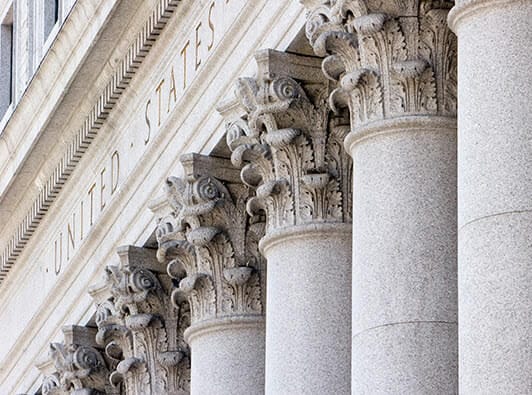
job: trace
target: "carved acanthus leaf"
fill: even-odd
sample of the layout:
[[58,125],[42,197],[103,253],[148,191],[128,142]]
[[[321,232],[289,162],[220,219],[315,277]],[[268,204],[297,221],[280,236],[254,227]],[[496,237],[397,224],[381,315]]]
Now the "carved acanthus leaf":
[[[172,292],[172,301],[176,304],[186,302],[190,304],[192,324],[219,317],[237,314],[261,315],[263,311],[261,283],[254,280],[264,275],[264,263],[255,244],[255,249],[250,249],[248,241],[254,217],[246,213],[246,200],[250,197],[250,188],[239,182],[225,182],[212,175],[199,175],[194,172],[184,179],[169,177],[167,181],[166,190],[168,202],[179,201],[180,205],[171,206],[175,209],[169,217],[160,220],[156,233],[159,244],[158,261],[167,263],[167,271],[178,285]],[[214,159],[191,155],[189,159],[183,158],[184,166],[197,160],[208,166],[215,167]],[[241,90],[255,90],[255,85],[242,84]],[[258,296],[258,303],[246,303],[247,299]],[[257,113],[256,124],[266,121]],[[250,102],[246,104],[252,109],[254,104]],[[216,163],[223,163],[223,159],[216,159]],[[250,273],[246,277],[237,273]]]
[[45,395],[72,394],[75,393],[108,394],[115,393],[110,387],[108,382],[109,372],[106,362],[98,350],[90,346],[68,343],[52,343],[50,346],[50,357],[54,364],[56,371],[57,372],[44,378],[41,392]]
[[189,324],[189,306],[185,303],[174,307],[169,301],[171,290],[171,278],[164,273],[153,271],[160,268],[153,251],[134,247],[121,248],[122,262],[117,266],[108,266],[106,272],[106,281],[112,297],[97,304],[96,323],[98,327],[96,338],[97,343],[104,347],[108,357],[115,362],[116,366],[109,379],[114,386],[123,385],[127,393],[190,393],[190,366],[189,349],[183,338],[183,332]]
[[[314,81],[298,80],[287,72],[291,67],[260,74],[257,79],[243,78],[236,83],[236,94],[240,103],[247,113],[244,118],[230,121],[227,128],[227,143],[232,152],[232,162],[235,167],[240,168],[242,181],[257,191],[247,204],[249,214],[267,214],[267,234],[277,229],[315,222],[350,222],[350,209],[346,209],[345,185],[352,180],[343,178],[347,174],[340,166],[350,166],[350,159],[341,151],[342,160],[330,161],[331,136],[342,114],[335,116],[328,110],[326,103],[329,92],[329,84],[322,79]],[[333,70],[329,70],[329,77],[334,78],[345,72],[338,61],[339,57],[327,59]],[[293,54],[291,58],[298,67],[306,61],[310,76],[318,66]],[[327,36],[329,43],[336,43],[342,51],[349,51],[351,42],[347,43],[337,37]],[[271,69],[275,67],[260,52],[256,57],[260,69]],[[343,86],[333,93],[337,100],[342,98]],[[281,53],[270,52],[274,57]]]
[[351,113],[352,128],[376,120],[414,114],[456,115],[456,38],[446,26],[446,16],[453,3],[449,0],[325,0],[310,10],[306,27],[307,36],[317,55],[325,57],[322,65],[325,76],[340,82],[341,87],[331,94],[331,107],[348,106]]
[[44,377],[41,387],[41,391],[43,395],[61,395],[69,393],[62,390],[61,385],[60,378],[58,373],[53,373],[55,374],[48,375]]

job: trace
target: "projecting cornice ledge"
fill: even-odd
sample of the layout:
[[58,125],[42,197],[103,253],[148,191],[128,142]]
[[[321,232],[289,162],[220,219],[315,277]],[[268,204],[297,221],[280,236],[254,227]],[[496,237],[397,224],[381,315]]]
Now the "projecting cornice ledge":
[[[31,153],[35,151],[34,144],[43,139],[47,132],[45,124],[49,121],[50,117],[61,111],[61,105],[74,85],[86,58],[90,58],[92,54],[103,46],[98,40],[101,33],[112,21],[112,16],[118,7],[119,1],[86,0],[76,2],[28,85],[20,100],[17,104],[12,115],[8,119],[4,129],[0,131],[0,146],[3,146],[0,158],[0,199],[2,203],[13,182],[13,177],[21,177],[16,173],[24,168],[32,158]],[[92,80],[93,76],[87,73],[83,76],[85,81]],[[102,71],[94,69],[95,73]]]
[[[18,225],[11,231],[12,235],[6,245],[0,247],[0,285],[1,285],[53,202],[102,127],[121,96],[130,84],[132,78],[167,24],[181,0],[159,0],[140,30],[132,41],[126,54],[118,64],[108,82],[85,119],[81,127],[66,146],[66,150],[36,196],[26,215],[22,217]],[[17,122],[16,118],[24,111],[16,111],[11,122]],[[74,21],[68,19],[63,29],[67,29],[69,23],[74,23],[77,19],[71,16]],[[1,176],[0,179],[6,179],[9,184],[12,180],[12,175]],[[76,13],[83,2],[79,2],[79,6],[74,8],[71,15]],[[90,14],[87,9],[83,8],[84,15]],[[0,184],[0,191],[7,186]],[[104,2],[107,6],[112,2]],[[25,105],[22,101],[19,106]]]

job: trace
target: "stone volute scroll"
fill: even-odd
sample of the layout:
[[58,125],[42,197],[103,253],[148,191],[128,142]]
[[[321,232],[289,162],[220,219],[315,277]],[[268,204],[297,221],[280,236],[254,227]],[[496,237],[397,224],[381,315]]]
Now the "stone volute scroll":
[[[184,330],[189,326],[190,312],[187,302],[175,306],[169,302],[172,283],[163,266],[159,264],[155,256],[155,250],[131,246],[119,247],[118,253],[120,260],[119,266],[107,266],[105,283],[99,288],[95,287],[90,291],[97,304],[96,319],[98,329],[96,340],[105,350],[106,354],[116,365],[109,378],[110,383],[115,387],[122,386],[126,394],[163,394],[184,395],[190,393],[190,357],[189,348],[183,337]],[[97,295],[104,294],[102,288],[111,296],[100,300]]]
[[[351,159],[343,149],[343,141],[349,130],[349,121],[342,113],[334,115],[326,105],[332,84],[321,73],[321,59],[269,50],[256,52],[257,78],[239,78],[235,84],[236,103],[220,106],[219,110],[227,121],[227,144],[232,152],[231,161],[240,171],[241,180],[255,191],[255,195],[248,199],[246,207],[249,214],[266,216],[266,232],[259,245],[268,262],[266,358],[266,393],[349,393],[350,274],[351,260],[351,182],[352,166]],[[336,337],[333,346],[326,339]],[[323,304],[317,300],[327,300],[328,307]]]
[[265,260],[258,252],[258,243],[264,232],[264,222],[260,216],[250,215],[246,212],[246,202],[250,197],[250,189],[240,181],[238,173],[227,159],[188,153],[181,158],[185,174],[183,178],[168,177],[165,188],[168,202],[172,210],[170,215],[160,220],[157,230],[159,249],[157,253],[159,260],[167,265],[167,269],[175,284],[171,299],[175,306],[185,302],[190,305],[191,325],[185,332],[185,337],[190,345],[193,356],[192,361],[191,390],[193,394],[215,393],[220,394],[246,394],[263,392],[264,382],[264,300]]
[[361,126],[375,121],[411,115],[438,115],[455,117],[457,101],[456,80],[457,69],[456,54],[456,36],[448,29],[446,21],[447,15],[454,2],[449,0],[384,1],[370,0],[325,0],[321,1],[303,1],[310,9],[306,26],[306,34],[316,54],[323,57],[323,71],[327,78],[339,82],[339,86],[330,95],[330,108],[349,107],[354,132]]
[[289,227],[314,223],[349,223],[351,215],[351,160],[341,147],[348,130],[348,122],[340,116],[334,117],[327,107],[326,100],[329,93],[329,85],[320,74],[317,59],[300,57],[266,50],[256,54],[260,78],[241,78],[237,81],[235,90],[239,101],[246,114],[245,119],[230,121],[227,133],[227,142],[232,152],[232,163],[241,170],[242,181],[256,190],[256,195],[248,201],[247,208],[250,213],[265,212],[267,216],[267,234]]
[[50,343],[49,356],[55,368],[55,373],[45,376],[41,389],[42,395],[95,395],[114,394],[119,395],[120,391],[109,383],[110,372],[107,363],[94,341],[95,330],[91,328],[76,326],[65,326],[63,330],[65,341],[60,343]]
[[353,184],[353,280],[352,393],[457,393],[458,370],[457,301],[457,222],[456,112],[457,102],[457,41],[445,22],[453,0],[301,0],[308,9],[306,35],[317,56],[323,57],[322,68],[325,77],[339,84],[329,95],[329,105],[334,111],[349,108],[351,129],[344,144],[354,163]]

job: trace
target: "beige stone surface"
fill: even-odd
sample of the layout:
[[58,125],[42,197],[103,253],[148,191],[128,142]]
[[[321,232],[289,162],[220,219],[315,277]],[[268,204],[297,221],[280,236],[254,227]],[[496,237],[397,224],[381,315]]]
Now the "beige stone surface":
[[[203,19],[204,51],[209,41],[208,16],[210,2],[181,2],[180,14],[174,18],[157,40],[157,44],[138,71],[78,168],[74,171],[30,242],[24,249],[9,276],[9,280],[0,287],[0,366],[0,393],[35,392],[43,381],[33,363],[41,356],[46,354],[49,343],[60,340],[61,326],[67,323],[85,324],[93,320],[94,307],[87,291],[89,286],[99,281],[106,265],[116,263],[116,247],[125,244],[141,245],[151,238],[157,221],[147,207],[160,193],[168,174],[179,174],[179,154],[187,152],[210,152],[226,131],[215,108],[223,96],[230,94],[235,73],[253,74],[252,54],[257,48],[268,47],[283,49],[290,44],[304,21],[303,7],[296,3],[277,3],[265,10],[265,2],[234,1],[227,12],[225,23],[221,11],[215,23],[222,28],[209,58],[203,58],[202,65],[188,87],[186,98],[179,98],[173,111],[164,114],[160,127],[152,130],[150,144],[144,144],[147,133],[145,114],[146,101],[152,100],[150,119],[156,119],[157,86],[163,77],[167,79],[174,60],[176,67],[182,63],[179,53],[188,38],[194,39],[196,23]],[[69,262],[64,261],[59,276],[54,273],[54,243],[62,231],[65,259],[67,226],[79,209],[81,199],[85,210],[83,241],[78,227],[75,251],[71,249]],[[121,184],[111,198],[109,179],[105,178],[104,198],[106,205],[101,212],[99,187],[94,193],[94,224],[89,228],[90,197],[87,192],[93,183],[99,184],[102,168],[108,168],[103,177],[110,177],[110,157],[116,149],[121,150]],[[83,109],[89,109],[95,103],[88,103],[87,107],[71,109],[80,112],[59,130],[66,132],[75,132],[87,114]],[[119,44],[128,47],[139,31],[133,28]],[[153,8],[146,2],[139,21],[142,25]],[[26,212],[23,207],[8,213],[9,218],[23,218]],[[61,153],[61,146],[57,140],[47,142]],[[24,144],[32,144],[33,135],[27,132]],[[77,20],[79,30],[91,20]],[[163,107],[166,111],[168,94],[165,90]],[[282,23],[273,24],[268,21],[279,19],[283,14]],[[0,150],[11,149],[1,141]],[[43,180],[37,175],[34,182],[38,184]],[[106,64],[110,72],[116,64]],[[1,237],[12,237],[2,231]]]
[[[531,95],[532,4],[530,0],[323,0],[58,0],[58,24],[45,26],[46,2],[0,0],[0,22],[12,4],[15,24],[14,101],[0,121],[0,394],[78,395],[96,391],[108,394],[389,394],[526,394],[532,391],[531,327],[532,195]],[[0,79],[7,77],[0,61]]]

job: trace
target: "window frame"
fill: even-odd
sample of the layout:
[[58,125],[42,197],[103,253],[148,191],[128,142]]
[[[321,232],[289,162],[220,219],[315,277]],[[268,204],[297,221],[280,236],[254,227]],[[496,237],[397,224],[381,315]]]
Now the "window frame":
[[[5,125],[13,112],[15,99],[16,63],[16,25],[14,5],[12,0],[7,6],[4,13],[0,17],[0,67],[3,67],[3,57],[5,56],[5,52],[9,52],[9,96],[8,103],[4,108],[0,109],[0,134],[5,127]],[[4,39],[3,37],[5,33],[4,26],[10,26],[9,32],[10,38],[9,48],[6,50],[2,43]],[[2,90],[6,87],[2,86]]]

